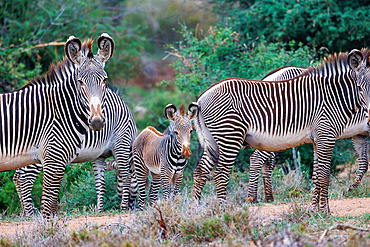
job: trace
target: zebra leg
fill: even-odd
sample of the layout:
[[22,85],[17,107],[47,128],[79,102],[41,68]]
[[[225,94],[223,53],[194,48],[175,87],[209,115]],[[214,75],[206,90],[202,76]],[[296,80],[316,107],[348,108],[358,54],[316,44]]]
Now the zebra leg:
[[269,152],[269,157],[262,168],[262,175],[264,184],[265,194],[265,201],[268,202],[273,202],[274,200],[272,190],[272,184],[271,179],[272,175],[272,171],[274,167],[274,166],[273,162],[275,157],[275,153],[271,152]]
[[197,166],[194,171],[193,178],[193,198],[198,201],[200,201],[202,190],[210,174],[211,169],[213,168],[215,164],[211,158],[206,151],[205,151],[202,156],[200,163]]
[[48,219],[55,214],[57,207],[58,199],[60,188],[61,183],[64,173],[67,162],[63,163],[57,163],[48,159],[43,162],[43,189],[41,205],[42,204],[43,217]]
[[129,201],[130,192],[131,178],[129,175],[130,166],[131,146],[131,139],[127,138],[124,136],[118,136],[116,140],[114,147],[114,157],[116,161],[117,165],[117,170],[116,168],[117,176],[117,186],[118,194],[121,195],[121,203],[120,208],[124,211],[129,209],[128,201]]
[[328,201],[328,191],[330,179],[330,171],[331,159],[333,150],[335,143],[335,138],[325,137],[326,140],[317,142],[317,148],[318,168],[317,179],[316,185],[318,185],[320,194],[319,195],[319,210],[321,211],[330,213]]
[[257,196],[258,184],[259,174],[261,170],[264,163],[266,163],[267,159],[266,155],[263,154],[268,154],[268,152],[263,151],[255,150],[251,156],[250,159],[250,174],[249,178],[248,197],[248,201],[250,201],[254,203],[258,203]]
[[138,189],[139,189],[138,206],[139,210],[143,210],[146,202],[146,192],[145,190],[148,177],[149,173],[149,169],[147,168],[141,155],[139,155],[134,149],[133,161],[135,169],[136,176]]
[[[231,146],[223,143],[219,144],[220,155],[219,156],[219,161],[216,168],[214,178],[216,189],[216,193],[220,204],[224,204],[226,199],[227,188],[229,181],[230,175],[236,158],[239,152],[241,146],[241,142],[236,142],[237,146]],[[229,138],[225,137],[230,140],[234,139],[230,137]]]
[[320,187],[318,181],[319,166],[318,164],[317,145],[314,141],[313,146],[314,150],[313,167],[312,181],[313,183],[313,191],[312,206],[314,210],[318,210],[319,201],[320,191]]
[[105,163],[105,159],[103,158],[99,158],[93,161],[93,168],[94,172],[96,189],[97,197],[97,204],[98,212],[101,213],[103,212],[104,199],[105,187],[104,168]]
[[13,181],[15,185],[21,202],[22,208],[22,215],[25,215],[27,217],[33,217],[34,215],[34,206],[32,200],[31,193],[34,182],[41,171],[42,169],[42,165],[40,164],[34,164],[26,167],[21,168],[17,170],[13,177]]
[[352,137],[354,147],[356,151],[356,152],[359,156],[358,160],[357,158],[358,164],[358,171],[357,169],[355,180],[349,189],[350,192],[352,188],[357,189],[365,173],[367,172],[368,168],[368,158],[367,154],[368,150],[368,137],[366,136],[362,136],[358,135]]
[[155,174],[152,172],[151,171],[152,181],[150,185],[149,194],[149,202],[151,206],[152,204],[156,202],[158,198],[158,194],[161,183],[161,174]]
[[176,172],[173,177],[172,181],[173,185],[173,196],[176,196],[179,192],[179,191],[181,184],[183,176],[183,171],[179,171],[181,172]]

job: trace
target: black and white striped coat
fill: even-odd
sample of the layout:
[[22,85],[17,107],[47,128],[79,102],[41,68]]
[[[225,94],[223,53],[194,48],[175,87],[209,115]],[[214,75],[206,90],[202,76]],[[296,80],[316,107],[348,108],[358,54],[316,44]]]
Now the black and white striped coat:
[[44,216],[48,218],[55,212],[59,193],[60,183],[64,173],[65,166],[77,157],[86,132],[88,128],[98,131],[104,127],[104,114],[105,82],[107,75],[104,69],[105,62],[112,56],[115,42],[106,34],[102,34],[97,41],[99,50],[96,56],[92,54],[92,41],[88,40],[82,44],[80,40],[72,36],[68,40],[65,47],[67,58],[56,66],[52,66],[47,74],[33,80],[21,89],[11,93],[0,93],[0,171],[12,170],[35,163],[42,163],[44,171],[42,205]]
[[241,147],[248,145],[256,149],[272,152],[288,149],[304,143],[314,143],[314,148],[317,155],[317,161],[314,165],[314,181],[313,204],[315,209],[318,205],[321,210],[328,210],[328,187],[329,183],[331,154],[336,140],[342,134],[352,115],[361,107],[368,109],[370,74],[369,52],[365,49],[361,51],[354,50],[349,54],[341,54],[330,57],[316,68],[310,68],[304,73],[292,79],[275,83],[234,78],[230,78],[214,84],[204,92],[198,99],[199,113],[195,120],[195,124],[200,141],[205,150],[201,160],[194,173],[194,182],[193,193],[196,199],[200,199],[201,193],[210,171],[216,163],[217,167],[214,176],[217,194],[220,202],[224,202],[226,197],[226,190],[234,161]]
[[[104,169],[105,163],[105,159],[112,156],[114,157],[118,166],[116,168],[118,172],[128,171],[131,164],[129,164],[132,159],[132,144],[137,134],[136,126],[130,110],[121,98],[110,89],[106,90],[105,107],[103,112],[106,120],[106,124],[102,130],[98,132],[90,130],[86,133],[85,138],[78,155],[73,162],[84,162],[93,160],[93,165],[97,195],[97,208],[99,212],[103,211],[103,198],[105,190]],[[33,216],[34,210],[31,195],[31,191],[35,180],[42,169],[42,164],[34,164],[18,169],[14,175],[13,180],[16,186],[22,205],[24,211],[27,216]],[[122,200],[122,209],[127,209],[128,188],[124,186],[123,181],[119,180],[118,186],[120,195],[124,190],[124,197]],[[126,177],[131,174],[122,175]]]
[[167,105],[165,109],[165,116],[171,121],[170,125],[164,133],[161,133],[153,127],[149,126],[140,133],[135,140],[133,146],[133,158],[137,180],[133,182],[138,184],[139,192],[138,206],[141,210],[144,206],[146,198],[145,188],[148,182],[149,172],[152,177],[149,193],[150,203],[156,202],[159,188],[162,183],[165,200],[169,197],[171,188],[174,195],[178,194],[183,175],[183,171],[191,154],[190,147],[190,134],[192,130],[191,120],[197,115],[198,109],[197,105],[193,103],[189,105],[189,111],[185,115],[185,106],[182,104],[177,112],[175,105]]
[[[357,188],[368,168],[368,158],[367,154],[368,150],[368,135],[369,137],[368,119],[366,109],[360,108],[351,118],[342,134],[338,139],[343,139],[352,137],[355,150],[358,156],[358,163],[359,167],[356,173],[356,176],[351,188]],[[264,183],[266,201],[270,202],[274,200],[272,191],[271,180],[273,165],[272,163],[275,156],[273,153],[257,150],[251,155],[250,170],[250,179],[248,193],[248,197],[250,201],[257,202],[258,177],[262,168],[262,175]],[[264,77],[263,81],[278,81],[291,79],[306,71],[305,68],[290,66],[286,66],[274,70]]]

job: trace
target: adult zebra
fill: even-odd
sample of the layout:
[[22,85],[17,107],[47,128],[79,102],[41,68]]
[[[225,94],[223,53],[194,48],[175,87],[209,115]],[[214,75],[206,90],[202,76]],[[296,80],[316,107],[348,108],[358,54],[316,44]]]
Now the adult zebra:
[[314,179],[313,206],[322,210],[329,210],[328,193],[331,154],[336,140],[342,133],[349,120],[359,107],[368,108],[368,89],[370,81],[370,71],[369,52],[366,48],[360,51],[354,49],[350,54],[344,53],[338,55],[330,56],[318,67],[310,68],[301,75],[289,80],[277,82],[267,82],[233,78],[223,80],[214,84],[201,94],[197,102],[199,107],[199,114],[195,121],[196,129],[201,143],[204,148],[204,153],[200,162],[194,172],[193,196],[199,200],[206,180],[212,167],[217,164],[214,178],[216,186],[217,197],[221,203],[225,200],[227,187],[232,167],[240,148],[247,145],[257,149],[271,152],[284,150],[305,143],[313,142],[317,157],[317,161],[314,165],[314,175],[318,179]]
[[104,123],[104,114],[105,82],[107,75],[104,69],[105,63],[111,58],[114,48],[114,41],[106,34],[102,34],[97,41],[99,49],[95,56],[92,52],[92,41],[88,40],[82,44],[79,39],[71,36],[66,43],[65,50],[68,59],[64,59],[61,63],[51,67],[48,73],[31,81],[21,89],[11,93],[0,94],[1,123],[0,140],[0,171],[12,170],[35,163],[42,163],[44,171],[42,203],[43,216],[48,218],[55,212],[59,193],[60,183],[64,173],[65,166],[77,157],[86,131],[89,127],[94,130],[102,130]]
[[[121,209],[125,210],[129,208],[128,201],[129,183],[124,183],[121,178],[128,178],[133,174],[126,174],[130,169],[129,163],[132,157],[132,144],[137,134],[136,125],[130,110],[122,99],[109,88],[106,91],[104,113],[106,120],[105,128],[98,132],[91,130],[86,133],[85,138],[78,155],[73,162],[85,162],[93,159],[93,166],[97,196],[97,206],[98,212],[102,212],[105,187],[104,173],[105,159],[114,155],[116,162],[116,168],[119,176],[117,176],[119,193],[122,197]],[[29,217],[34,216],[34,207],[32,202],[31,191],[35,180],[42,169],[42,164],[34,164],[18,169],[13,178],[22,206],[24,213]]]
[[[358,163],[359,167],[356,173],[356,177],[349,190],[353,188],[357,188],[368,168],[368,158],[367,154],[368,148],[368,138],[369,134],[368,121],[366,109],[360,108],[351,118],[346,126],[344,132],[337,139],[343,139],[352,137],[353,141],[353,145],[358,156]],[[262,174],[265,192],[265,200],[268,202],[273,202],[273,198],[271,182],[271,178],[273,166],[272,162],[275,156],[274,153],[259,150],[255,150],[250,159],[250,176],[248,192],[248,197],[250,201],[257,202],[257,193],[259,172],[262,170]],[[304,68],[292,66],[286,66],[274,70],[266,75],[262,80],[267,81],[279,81],[293,78],[306,71],[306,69]]]

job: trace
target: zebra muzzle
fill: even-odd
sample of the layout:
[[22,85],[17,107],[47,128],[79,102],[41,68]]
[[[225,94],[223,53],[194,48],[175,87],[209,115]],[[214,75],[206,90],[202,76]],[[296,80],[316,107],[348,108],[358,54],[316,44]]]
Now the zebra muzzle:
[[91,112],[91,116],[88,121],[89,125],[90,128],[95,131],[100,131],[103,127],[105,123],[105,118],[103,117],[100,105],[99,103],[96,108],[95,110],[94,104],[90,106]]
[[185,158],[188,159],[191,155],[191,151],[189,146],[184,146],[183,144],[182,148],[182,152]]

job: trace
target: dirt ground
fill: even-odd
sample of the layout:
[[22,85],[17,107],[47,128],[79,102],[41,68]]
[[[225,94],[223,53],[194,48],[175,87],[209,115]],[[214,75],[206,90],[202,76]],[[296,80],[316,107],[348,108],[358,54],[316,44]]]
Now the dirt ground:
[[[81,216],[71,219],[65,219],[59,218],[57,223],[60,224],[66,225],[68,230],[77,230],[83,227],[88,226],[106,227],[112,225],[131,225],[135,218],[135,214],[125,214],[106,215],[98,216]],[[330,200],[331,215],[335,216],[359,216],[365,213],[370,213],[370,198],[355,198],[351,199]],[[268,205],[250,206],[250,215],[260,220],[262,224],[264,224],[271,220],[280,218],[284,212],[289,212],[292,208],[293,204],[283,204],[275,205],[272,204]],[[0,224],[0,236],[8,236],[23,232],[33,230],[36,221],[30,221],[10,222],[2,221]],[[306,207],[310,207],[308,203]]]

